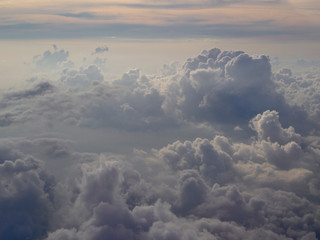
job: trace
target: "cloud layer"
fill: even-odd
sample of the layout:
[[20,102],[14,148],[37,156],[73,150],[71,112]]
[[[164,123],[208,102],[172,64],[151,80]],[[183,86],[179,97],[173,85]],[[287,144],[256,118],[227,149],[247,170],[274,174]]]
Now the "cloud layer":
[[[265,56],[252,56],[240,51],[222,51],[218,49],[212,49],[187,60],[183,66],[172,65],[158,75],[146,76],[137,69],[130,70],[120,78],[112,81],[105,81],[103,72],[96,64],[78,68],[72,67],[61,69],[59,78],[50,81],[29,83],[28,89],[1,92],[0,118],[1,128],[5,134],[0,140],[0,219],[5,219],[0,228],[0,239],[61,239],[65,240],[88,239],[167,239],[211,239],[215,240],[256,239],[290,239],[315,240],[320,238],[320,181],[319,174],[320,144],[318,115],[319,109],[316,93],[318,78],[314,75],[299,79],[287,68],[273,74],[269,58]],[[119,134],[135,137],[134,149],[128,154],[123,143],[118,146],[123,152],[117,155],[111,152],[85,152],[78,143],[94,134],[97,138],[93,145],[98,143],[98,132],[113,129],[113,135],[106,136],[111,141]],[[141,150],[148,140],[145,136],[161,136],[178,134],[163,146]],[[61,61],[52,56],[56,54],[65,56],[68,51],[55,49],[46,55],[59,70]],[[213,133],[211,138],[205,137],[202,133],[207,130]],[[106,48],[96,48],[95,53],[106,52]],[[304,97],[306,91],[315,93]],[[33,129],[42,129],[36,134]],[[68,129],[77,129],[72,134]]]
[[319,3],[315,1],[306,1],[262,0],[258,1],[246,0],[206,0],[196,1],[192,0],[184,1],[179,0],[171,1],[152,1],[148,0],[134,1],[119,1],[115,2],[95,0],[89,4],[84,1],[59,1],[52,2],[35,0],[34,4],[22,1],[3,1],[0,5],[1,22],[0,29],[2,33],[0,37],[5,39],[46,38],[110,37],[115,36],[129,38],[176,38],[187,37],[200,38],[204,37],[225,38],[248,38],[265,36],[282,39],[284,36],[288,41],[297,40],[317,41],[319,37]]

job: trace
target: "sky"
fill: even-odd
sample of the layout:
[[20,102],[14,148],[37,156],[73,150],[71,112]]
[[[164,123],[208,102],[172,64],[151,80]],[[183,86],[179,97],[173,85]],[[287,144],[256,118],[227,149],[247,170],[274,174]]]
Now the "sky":
[[34,240],[97,240],[102,239],[125,240],[315,240],[320,239],[320,41],[320,2],[312,0],[190,0],[184,1],[146,0],[142,1],[64,0],[51,1],[43,0],[1,0],[0,8],[0,239]]
[[0,71],[4,79],[0,82],[0,87],[13,87],[19,85],[26,80],[24,76],[33,77],[29,63],[33,56],[40,54],[54,44],[70,52],[69,58],[79,63],[83,58],[87,58],[95,46],[109,45],[108,60],[108,78],[120,77],[123,72],[135,67],[141,69],[149,74],[155,72],[165,64],[175,61],[182,62],[187,58],[213,46],[225,50],[242,50],[252,54],[265,54],[273,58],[281,58],[284,65],[299,60],[319,61],[319,55],[320,47],[318,42],[320,30],[319,1],[314,0],[261,0],[257,1],[245,0],[157,1],[77,1],[10,1],[5,0],[0,2],[0,48],[2,55],[0,59]]
[[24,1],[14,0],[16,1],[5,0],[0,2],[1,24],[1,38],[74,38],[99,37],[159,38],[183,38],[194,37],[198,38],[213,37],[217,38],[228,37],[262,37],[279,39],[283,38],[301,40],[317,40],[319,36],[319,2],[315,0],[232,0],[170,1],[154,1],[150,0],[140,1],[67,1],[40,1],[36,0]]

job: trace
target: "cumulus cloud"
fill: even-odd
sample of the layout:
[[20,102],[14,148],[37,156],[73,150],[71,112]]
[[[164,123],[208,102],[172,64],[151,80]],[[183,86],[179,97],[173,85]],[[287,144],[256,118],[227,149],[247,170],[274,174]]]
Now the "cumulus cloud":
[[33,239],[45,237],[53,214],[53,197],[52,193],[54,184],[52,177],[46,173],[40,161],[37,160],[31,156],[21,155],[16,149],[12,149],[6,144],[1,141],[1,148],[0,152],[1,156],[0,167],[1,176],[0,206],[0,214],[2,221],[0,229],[0,235],[2,239],[22,239],[31,238]]
[[277,142],[281,144],[283,144],[287,143],[291,141],[299,142],[301,137],[299,134],[296,134],[294,129],[291,125],[288,129],[283,129],[279,120],[279,117],[278,112],[266,110],[263,114],[259,114],[250,121],[250,125],[252,129],[254,129],[257,133],[259,139],[262,140],[268,140],[273,142]]
[[308,113],[311,118],[315,120],[319,118],[320,109],[319,102],[319,93],[318,95],[319,87],[319,82],[320,76],[318,72],[312,73],[306,73],[301,76],[297,76],[293,75],[291,69],[281,69],[280,71],[274,74],[274,79],[279,88],[279,92],[283,94],[289,104],[303,107]]
[[[223,123],[223,125],[229,124],[234,127],[238,126],[243,128],[251,118],[257,114],[270,109],[276,110],[282,114],[282,121],[287,125],[292,125],[300,119],[307,119],[303,110],[296,107],[291,107],[286,102],[283,96],[276,91],[276,86],[272,79],[271,65],[267,56],[250,56],[240,51],[234,52],[227,51],[222,52],[218,49],[213,49],[205,52],[195,58],[188,59],[184,66],[185,75],[174,81],[167,81],[166,88],[167,96],[166,101],[170,101],[170,106],[174,102],[175,106],[170,107],[176,112],[180,112],[184,118],[207,122]],[[171,96],[178,97],[178,100],[170,100]],[[300,125],[298,127],[300,131],[306,131]]]
[[[63,70],[58,81],[34,83],[25,89],[1,93],[0,116],[0,126],[4,133],[0,141],[0,217],[5,220],[0,227],[0,239],[62,239],[66,240],[97,239],[201,239],[224,240],[247,239],[284,239],[315,240],[320,238],[319,204],[320,190],[319,164],[320,154],[320,139],[314,110],[318,105],[314,102],[297,100],[302,88],[316,88],[315,76],[299,80],[288,68],[273,74],[268,56],[252,56],[240,51],[223,51],[212,49],[186,61],[181,68],[177,65],[167,66],[161,75],[146,76],[137,69],[130,70],[118,79],[104,82],[104,76],[95,64],[76,70],[68,68]],[[98,144],[107,146],[108,142],[99,142],[99,137],[107,129],[112,129],[106,137],[111,142],[121,131],[122,141],[117,148],[122,150],[121,155],[100,151],[87,152],[80,142],[94,134],[91,150]],[[170,140],[160,147],[152,143],[153,149],[139,149],[139,142],[149,141],[151,135],[161,139],[165,135],[170,135]],[[136,149],[129,153],[125,151],[124,140],[133,135]],[[217,129],[218,134],[206,138],[199,129]],[[187,128],[195,128],[191,136],[186,134]],[[40,128],[40,135],[35,135],[33,131]],[[301,109],[308,104],[309,108]],[[316,93],[310,97],[316,98]]]
[[[189,165],[182,165],[176,164],[179,168],[174,167],[157,152],[141,154],[137,152],[135,157],[129,159],[119,156],[107,156],[101,155],[78,164],[78,169],[72,179],[65,182],[56,189],[63,211],[57,211],[55,216],[60,222],[53,222],[46,239],[99,239],[103,236],[118,239],[187,239],[255,239],[259,237],[263,239],[301,239],[306,236],[315,240],[319,235],[320,224],[317,210],[317,202],[311,192],[307,193],[300,190],[306,187],[313,177],[317,178],[316,170],[310,168],[313,166],[312,158],[305,162],[308,166],[284,170],[267,162],[267,157],[263,156],[259,159],[262,150],[256,147],[262,140],[256,139],[252,144],[234,143],[219,135],[211,142],[201,141],[200,144],[205,146],[209,144],[218,151],[228,154],[235,178],[230,177],[229,170],[220,166],[219,171],[221,175],[225,174],[229,181],[222,178],[214,181],[215,170],[211,170],[211,175]],[[252,151],[252,160],[248,159],[244,154],[241,158],[239,151],[240,145],[244,145]],[[196,145],[190,146],[196,153],[199,140],[195,140]],[[179,147],[170,151],[186,152],[183,148]],[[172,179],[163,181],[164,173]],[[303,155],[308,155],[312,150],[303,151]],[[150,173],[155,166],[154,164],[158,164],[157,170]],[[189,159],[197,164],[198,159]],[[48,151],[48,157],[53,155]],[[69,149],[73,156],[77,156]],[[164,148],[158,151],[163,152]]]
[[64,69],[61,75],[60,81],[64,82],[66,84],[71,86],[86,87],[90,87],[92,83],[97,82],[101,82],[105,79],[101,72],[99,68],[95,65],[91,65],[86,68],[80,68],[79,71],[72,69],[67,69],[69,68]]
[[37,55],[33,57],[33,63],[40,69],[54,69],[60,66],[73,66],[73,62],[68,60],[69,54],[69,52],[63,49],[59,50],[57,46],[53,44],[53,47],[52,45],[53,51],[49,50],[47,50],[41,55]]
[[[59,90],[51,94],[44,94],[38,100],[26,103],[22,103],[13,110],[4,109],[2,116],[4,124],[22,116],[20,109],[25,108],[32,109],[32,114],[39,113],[39,108],[48,116],[58,118],[65,122],[75,122],[79,125],[94,127],[104,127],[147,130],[190,125],[194,124],[198,125],[205,124],[231,134],[234,129],[242,129],[244,134],[250,132],[247,122],[258,114],[268,110],[276,110],[279,114],[282,123],[287,127],[291,125],[299,132],[304,134],[319,127],[310,113],[298,105],[288,101],[286,97],[278,91],[277,84],[274,80],[269,59],[265,56],[251,56],[240,51],[227,51],[221,52],[218,48],[203,52],[197,57],[188,59],[182,68],[175,66],[169,72],[164,70],[163,75],[144,76],[138,69],[130,70],[119,79],[106,83],[100,68],[95,65],[80,68],[79,70],[67,68],[61,72]],[[78,87],[83,90],[69,94],[70,88]],[[23,112],[25,119],[34,119],[29,117],[28,110]],[[59,109],[64,114],[55,114]],[[307,124],[298,124],[302,121]],[[51,108],[54,101],[55,107]]]
[[[90,154],[75,152],[65,140],[55,138],[15,139],[2,140],[1,147],[3,189],[9,189],[0,196],[6,199],[11,192],[11,202],[21,198],[27,201],[29,194],[34,194],[33,199],[37,199],[35,208],[46,215],[37,216],[37,211],[30,206],[28,216],[36,221],[41,221],[41,225],[36,224],[30,233],[31,237],[46,236],[46,239],[99,239],[106,236],[115,239],[238,239],[257,239],[301,239],[307,236],[312,239],[319,237],[320,224],[314,192],[307,187],[318,178],[317,171],[314,167],[319,156],[310,145],[301,150],[302,163],[298,166],[290,166],[285,169],[273,162],[268,154],[272,151],[276,154],[277,150],[265,149],[260,145],[277,143],[267,139],[256,138],[250,143],[234,143],[224,136],[217,136],[211,141],[199,138],[191,142],[175,143],[157,151],[146,153],[136,152],[132,157]],[[69,177],[56,184],[48,174],[44,174],[43,165],[62,158],[72,162],[69,166]],[[11,225],[0,232],[2,237],[17,236],[7,229],[13,229],[18,223],[13,218]],[[26,236],[25,232],[16,232],[22,236]],[[37,156],[41,160],[37,160],[29,155]],[[1,207],[5,207],[5,201],[1,201]],[[291,156],[281,156],[291,160]],[[61,167],[69,164],[64,161]],[[301,137],[300,141],[309,142]],[[24,196],[24,188],[28,189]],[[19,191],[12,190],[19,187]],[[271,113],[266,111],[263,115]],[[17,204],[14,209],[19,209]]]

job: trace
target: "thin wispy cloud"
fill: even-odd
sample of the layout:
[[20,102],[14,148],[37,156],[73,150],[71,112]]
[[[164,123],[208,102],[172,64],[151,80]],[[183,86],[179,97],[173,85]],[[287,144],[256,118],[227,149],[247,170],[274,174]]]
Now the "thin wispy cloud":
[[62,13],[58,14],[58,15],[66,17],[74,18],[78,18],[91,19],[97,18],[97,16],[96,15],[89,12],[83,12],[79,13]]

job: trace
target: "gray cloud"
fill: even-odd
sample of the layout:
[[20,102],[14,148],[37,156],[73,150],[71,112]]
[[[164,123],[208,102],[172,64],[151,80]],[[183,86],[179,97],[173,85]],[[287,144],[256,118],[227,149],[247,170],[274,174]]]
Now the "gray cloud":
[[237,4],[245,4],[254,2],[256,4],[262,4],[271,5],[278,4],[285,1],[281,0],[261,0],[257,1],[245,0],[207,0],[195,1],[191,0],[185,1],[176,1],[172,2],[165,0],[151,0],[149,1],[145,1],[148,3],[142,4],[129,4],[125,3],[115,4],[108,4],[106,5],[111,5],[122,6],[131,8],[152,9],[192,9],[213,8],[220,7],[228,5]]
[[68,61],[69,53],[69,52],[64,50],[64,49],[59,50],[57,46],[53,44],[53,52],[49,50],[45,51],[42,55],[37,55],[33,57],[33,62],[38,68],[43,69],[54,69],[61,66],[72,66],[74,62]]
[[99,68],[95,65],[91,65],[86,68],[80,68],[78,72],[78,70],[70,69],[67,68],[63,70],[61,76],[60,81],[70,86],[74,86],[89,87],[94,83],[97,82],[101,82],[105,79],[101,72]]
[[[167,238],[182,239],[186,238],[197,239],[250,239],[284,239],[308,237],[315,240],[319,235],[320,224],[317,210],[317,198],[313,198],[314,191],[307,192],[306,186],[318,179],[317,170],[313,165],[320,153],[315,154],[311,146],[305,147],[300,158],[305,160],[298,166],[290,166],[284,170],[271,161],[267,151],[273,151],[277,155],[277,150],[266,150],[260,146],[265,143],[272,144],[271,139],[261,139],[259,136],[250,143],[235,143],[220,135],[213,140],[199,139],[183,144],[189,147],[188,151],[177,143],[159,150],[159,152],[142,153],[136,152],[134,156],[127,157],[98,155],[75,152],[65,140],[55,138],[15,139],[2,140],[0,144],[0,155],[3,159],[1,165],[4,188],[13,189],[19,187],[19,195],[10,195],[13,203],[21,198],[26,201],[32,192],[41,213],[47,212],[46,218],[38,218],[32,204],[28,209],[28,216],[35,221],[41,221],[41,225],[35,225],[30,236],[34,237],[47,235],[47,239],[99,239],[103,236],[118,239],[160,239]],[[47,164],[58,159],[65,159],[61,164],[68,167],[68,178],[60,179],[58,185],[53,185],[52,179],[43,174],[43,163],[27,156],[35,155]],[[19,226],[14,217],[12,224],[0,232],[2,237],[13,236],[7,229],[14,229]],[[217,159],[218,155],[228,157],[229,167],[225,168]],[[214,166],[209,165],[196,167],[201,158]],[[8,190],[0,195],[1,200],[8,197]],[[6,201],[0,201],[1,208],[11,209],[6,207]],[[167,162],[168,154],[177,162]],[[309,144],[307,138],[300,137],[300,141]],[[32,187],[36,187],[36,191],[29,191]],[[28,195],[24,194],[24,189],[28,189]],[[21,236],[26,236],[26,232],[20,232]],[[21,213],[17,204],[14,208]],[[280,132],[286,130],[279,126]],[[268,111],[261,116],[268,116]],[[179,152],[179,157],[172,157]],[[283,158],[292,158],[284,155]],[[177,161],[187,162],[182,164]],[[18,181],[23,180],[23,184]]]
[[[319,207],[320,187],[319,169],[320,141],[315,114],[319,102],[308,100],[317,98],[316,90],[318,82],[315,74],[299,79],[288,69],[273,74],[268,56],[252,56],[240,51],[223,51],[212,49],[190,59],[180,68],[176,65],[166,67],[161,75],[145,76],[137,69],[130,70],[117,80],[106,82],[98,66],[92,65],[78,70],[64,69],[59,80],[32,85],[27,89],[1,93],[0,117],[1,129],[4,134],[0,140],[0,217],[7,220],[0,226],[0,239],[61,239],[65,240],[98,239],[198,239],[226,240],[243,239],[320,239]],[[122,142],[116,147],[122,151],[120,155],[99,151],[84,152],[83,141],[87,139],[87,144],[106,145],[104,149],[110,149],[109,142],[98,142],[98,132],[104,135],[107,128],[117,132],[104,137],[112,141],[121,131]],[[141,150],[139,143],[149,141],[151,135],[159,138],[170,134],[175,136],[163,146]],[[129,153],[125,151],[124,138],[134,135],[135,149]],[[219,133],[207,139],[199,129],[215,129],[219,129]],[[307,89],[315,92],[299,102],[301,93]],[[243,135],[235,137],[234,127],[242,128]],[[195,129],[191,137],[184,135],[187,128]],[[93,142],[89,138],[90,134],[94,135]],[[302,110],[303,105],[310,106]]]
[[103,47],[97,47],[93,53],[91,54],[98,54],[106,52],[110,51],[108,50],[110,49],[106,46],[101,46]]
[[279,116],[277,112],[275,111],[265,111],[263,114],[259,114],[249,122],[252,129],[253,129],[257,132],[259,140],[268,140],[273,142],[277,142],[281,144],[285,144],[291,141],[294,141],[299,143],[300,141],[301,136],[298,134],[296,134],[294,129],[291,125],[288,129],[283,129],[279,120]]
[[[163,107],[165,111],[175,111],[175,114],[180,114],[186,119],[190,118],[194,120],[220,123],[234,125],[235,123],[242,128],[246,126],[247,121],[259,113],[269,109],[277,110],[280,114],[282,120],[285,125],[293,125],[301,119],[308,121],[306,114],[302,109],[296,106],[290,106],[282,95],[277,91],[276,86],[272,78],[271,66],[269,60],[266,56],[250,56],[242,52],[221,52],[218,48],[203,52],[199,57],[188,59],[184,66],[185,74],[173,82],[167,81],[166,98]],[[308,123],[309,127],[300,125],[294,126],[300,131],[309,131],[314,127],[313,123]],[[179,99],[169,99],[173,97]]]
[[308,111],[309,116],[313,119],[318,119],[320,110],[319,101],[319,97],[318,93],[319,89],[319,82],[320,76],[318,72],[312,73],[307,73],[302,76],[297,76],[293,75],[291,69],[283,69],[278,72],[274,74],[274,80],[278,86],[280,91],[291,105],[297,105],[302,107]]
[[95,14],[88,12],[82,12],[80,13],[62,13],[57,15],[61,16],[75,18],[93,19],[97,17]]
[[[172,21],[167,24],[161,25],[148,25],[142,24],[120,23],[103,24],[95,23],[85,25],[74,23],[43,23],[39,24],[29,23],[4,25],[0,27],[2,33],[1,38],[6,39],[18,38],[29,39],[62,38],[83,38],[89,35],[93,37],[114,37],[136,39],[146,38],[151,39],[178,38],[176,39],[187,38],[204,38],[208,37],[219,38],[229,38],[227,39],[241,38],[272,37],[276,39],[300,40],[315,41],[319,38],[319,26],[304,26],[303,28],[295,26],[282,26],[273,24],[272,20],[268,19],[264,21],[260,21],[244,24],[212,24],[202,23],[199,27],[199,20],[201,23],[201,18],[193,16],[181,22],[180,17],[173,21],[176,23],[172,25]],[[23,32],[26,28],[29,32]],[[189,23],[193,21],[193,25]],[[115,18],[111,16],[110,18]]]
[[26,98],[32,98],[37,96],[42,95],[48,92],[52,92],[54,88],[54,86],[47,82],[43,82],[36,85],[31,89],[26,90],[18,92],[14,92],[12,93],[6,94],[5,98],[8,100],[20,100]]
[[[198,57],[188,59],[181,69],[176,68],[159,76],[145,76],[138,70],[131,70],[118,79],[111,82],[105,82],[102,73],[95,64],[78,70],[67,68],[62,71],[60,79],[61,84],[54,87],[52,83],[42,83],[35,86],[30,89],[5,95],[6,100],[0,115],[4,126],[17,122],[32,120],[37,116],[41,119],[52,122],[56,120],[80,126],[106,128],[106,127],[130,130],[151,130],[195,124],[207,124],[223,131],[231,130],[226,134],[233,134],[233,128],[241,128],[249,135],[251,130],[248,126],[248,121],[258,114],[270,109],[277,111],[283,124],[287,127],[292,126],[301,134],[305,134],[318,127],[313,114],[308,109],[304,109],[293,102],[279,92],[279,80],[274,79],[268,57],[264,56],[250,56],[240,51],[235,52],[227,51],[221,52],[218,48],[202,52]],[[70,94],[70,87],[77,87],[77,90]],[[288,129],[281,135],[288,135],[292,129]],[[23,98],[28,101],[14,101],[18,98]],[[279,128],[276,123],[273,127],[275,132]],[[262,128],[259,134],[265,134]],[[317,107],[316,102],[311,108]],[[309,124],[299,124],[303,121]],[[266,134],[271,134],[268,129]],[[32,100],[33,96],[39,96]]]
[[[238,155],[234,153],[231,160],[237,179],[223,186],[205,180],[205,173],[185,165],[177,177],[172,176],[176,184],[165,186],[172,191],[158,191],[163,184],[167,184],[158,178],[165,170],[154,172],[152,176],[143,171],[140,165],[134,170],[135,166],[134,162],[116,157],[102,157],[96,162],[86,162],[82,167],[78,189],[75,199],[69,214],[79,220],[76,229],[74,224],[68,229],[58,229],[50,233],[48,239],[56,239],[62,236],[70,236],[65,239],[99,239],[102,235],[120,239],[130,238],[135,239],[161,239],[165,238],[182,239],[186,237],[193,239],[254,239],[258,237],[262,239],[287,239],[294,238],[301,239],[306,236],[314,240],[318,236],[320,224],[317,215],[316,206],[311,197],[305,198],[299,196],[300,192],[289,187],[290,183],[294,186],[297,182],[278,175],[273,175],[273,182],[279,181],[277,186],[283,189],[274,189],[274,183],[267,188],[260,176],[265,171],[269,171],[266,165],[256,160],[259,167],[259,172],[254,179],[250,180],[246,174],[253,174],[248,167],[252,162],[245,159],[240,160]],[[225,148],[227,143],[222,137],[217,137],[211,144],[220,144],[220,151],[224,148],[230,151],[238,151],[239,145],[230,143],[228,148]],[[135,199],[135,203],[130,209],[125,200],[130,192],[131,198],[134,191],[141,196]],[[153,188],[140,188],[144,178],[152,184]],[[247,165],[248,171],[243,175],[239,161]],[[150,160],[140,158],[140,164],[148,165],[150,164]],[[249,144],[251,151],[260,151],[257,147]],[[164,167],[167,163],[158,158],[159,164]],[[149,193],[152,197],[147,201],[143,200]],[[283,174],[287,172],[291,176],[290,170],[280,170]],[[221,174],[228,174],[225,170],[221,169]],[[158,199],[166,199],[167,203],[163,203]],[[281,186],[281,181],[286,183]],[[276,165],[273,170],[277,171]],[[259,140],[254,144],[259,144]]]
[[[5,95],[6,101],[1,112],[2,125],[7,126],[15,122],[34,120],[36,116],[45,121],[52,122],[56,120],[80,126],[106,128],[106,127],[130,130],[151,130],[195,124],[208,124],[224,131],[231,130],[226,134],[233,134],[233,128],[241,128],[249,135],[248,121],[258,114],[271,109],[277,111],[283,124],[287,127],[291,125],[301,134],[306,134],[313,129],[318,128],[314,116],[302,108],[280,93],[278,88],[279,80],[274,80],[269,59],[265,56],[250,56],[240,51],[234,52],[227,51],[221,52],[218,48],[203,52],[197,57],[188,59],[181,69],[176,68],[159,76],[145,76],[138,70],[131,70],[118,79],[111,82],[105,82],[102,73],[95,64],[78,70],[67,68],[62,71],[60,79],[61,84],[54,87],[52,83],[41,83],[30,89]],[[70,86],[79,88],[71,94],[69,92]],[[15,101],[16,98],[23,98],[28,101]],[[32,101],[31,96],[39,96]],[[274,124],[275,131],[280,128]],[[284,135],[293,130],[288,129]],[[303,121],[309,124],[299,124]],[[264,134],[262,129],[260,134]],[[267,134],[271,134],[267,129]],[[318,105],[314,104],[313,108]]]
[[39,161],[30,156],[24,156],[2,143],[0,153],[2,160],[0,166],[1,177],[0,206],[0,217],[4,220],[1,224],[0,233],[1,238],[6,239],[15,239],[38,238],[45,237],[48,229],[53,212],[53,206],[52,191],[54,184],[51,177],[44,171]]

